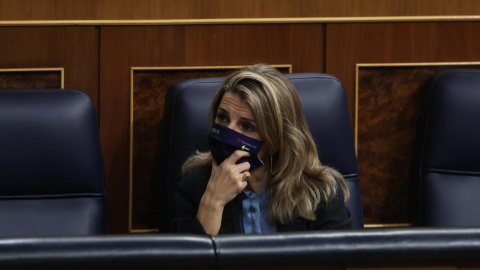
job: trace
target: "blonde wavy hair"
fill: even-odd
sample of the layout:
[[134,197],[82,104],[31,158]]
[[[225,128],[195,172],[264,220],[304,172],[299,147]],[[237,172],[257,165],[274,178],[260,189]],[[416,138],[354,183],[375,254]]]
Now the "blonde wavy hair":
[[[289,223],[300,217],[309,220],[315,220],[318,205],[327,205],[337,193],[337,185],[343,190],[345,202],[349,196],[348,188],[341,174],[333,168],[322,165],[319,159],[315,143],[305,120],[302,110],[299,96],[295,88],[288,79],[275,69],[265,64],[257,64],[234,72],[229,75],[216,93],[211,106],[210,117],[212,123],[215,119],[217,110],[225,93],[230,92],[236,95],[249,105],[254,115],[259,131],[263,136],[265,141],[264,145],[273,153],[271,157],[271,178],[268,182],[269,198],[268,213],[271,220],[282,224]],[[183,173],[190,169],[210,164],[212,159],[211,154],[207,153],[197,153],[188,158],[182,169]]]

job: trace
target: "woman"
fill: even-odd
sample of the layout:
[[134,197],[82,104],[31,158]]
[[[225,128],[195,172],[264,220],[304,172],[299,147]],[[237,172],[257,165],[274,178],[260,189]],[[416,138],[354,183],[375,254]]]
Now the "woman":
[[[265,64],[258,64],[232,73],[226,79],[214,97],[210,114],[213,127],[210,139],[212,153],[198,153],[190,157],[183,166],[183,177],[179,187],[180,192],[176,195],[177,209],[172,226],[179,232],[205,233],[211,235],[230,233],[270,233],[280,231],[299,231],[325,229],[351,228],[352,218],[344,203],[349,196],[346,184],[340,173],[320,163],[316,147],[302,113],[300,99],[294,86],[281,73]],[[232,136],[239,137],[237,146]]]

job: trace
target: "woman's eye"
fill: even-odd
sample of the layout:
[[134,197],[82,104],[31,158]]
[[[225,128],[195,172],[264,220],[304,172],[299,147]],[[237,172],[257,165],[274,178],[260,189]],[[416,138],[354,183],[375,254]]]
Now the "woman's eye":
[[243,128],[245,131],[249,131],[250,132],[255,131],[255,126],[254,126],[251,124],[246,123],[248,124],[243,124]]
[[228,122],[228,118],[224,115],[222,114],[218,114],[217,116],[217,120],[221,122]]

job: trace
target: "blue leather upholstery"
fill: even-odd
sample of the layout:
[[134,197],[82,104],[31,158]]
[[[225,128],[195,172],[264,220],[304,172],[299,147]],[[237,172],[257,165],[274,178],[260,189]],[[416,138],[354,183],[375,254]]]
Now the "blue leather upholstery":
[[[281,235],[222,235],[213,237],[217,258],[217,268],[242,267],[255,266],[260,267],[274,264],[286,268],[303,269],[302,266],[309,265],[314,265],[313,270],[323,263],[333,264],[338,263],[350,270],[354,263],[364,263],[360,268],[367,269],[376,269],[371,265],[376,264],[382,265],[377,268],[387,269],[391,268],[408,269],[405,264],[416,262],[422,262],[425,268],[425,263],[432,262],[438,267],[442,262],[448,262],[444,265],[452,265],[455,261],[465,263],[476,261],[480,262],[478,258],[480,233],[479,228],[451,228],[447,229],[404,228],[400,229],[374,229],[350,231],[331,231],[321,232],[285,233]],[[395,266],[386,268],[386,263]],[[366,263],[371,267],[365,267]]]
[[440,73],[434,79],[431,85],[421,160],[420,169],[421,191],[421,221],[423,226],[480,226],[480,195],[480,135],[480,72],[471,70],[453,70]]
[[105,193],[103,167],[96,114],[92,103],[88,96],[80,92],[65,90],[0,90],[0,237],[22,236],[83,235],[106,233],[105,209]]
[[474,228],[419,228],[403,228],[401,229],[375,229],[352,231],[331,231],[273,234],[269,235],[223,235],[212,237],[205,235],[138,234],[77,237],[9,238],[0,238],[0,269],[136,269],[260,269],[434,269],[443,268],[478,269],[480,265],[480,228]]
[[127,235],[111,235],[74,237],[70,236],[60,237],[12,238],[0,238],[0,269],[92,269],[112,270],[123,269],[139,270],[144,269],[215,269],[215,253],[213,241],[207,236],[155,234],[151,235],[139,234],[131,234]]
[[[350,200],[346,203],[353,215],[353,228],[363,228],[363,217],[359,185],[357,163],[355,153],[353,135],[344,88],[340,81],[331,75],[315,73],[298,73],[286,75],[296,87],[300,95],[304,112],[317,146],[322,163],[338,169],[344,176],[347,181],[351,195]],[[225,78],[219,77],[217,78],[205,78],[182,81],[172,86],[167,93],[166,104],[164,118],[165,160],[161,163],[163,175],[159,187],[163,206],[168,204],[166,190],[170,189],[180,178],[181,167],[186,158],[197,150],[203,151],[208,150],[208,142],[207,138],[209,131],[207,124],[209,108],[215,93]],[[160,231],[168,230],[168,220],[160,220]],[[167,216],[168,209],[162,207],[162,217]]]

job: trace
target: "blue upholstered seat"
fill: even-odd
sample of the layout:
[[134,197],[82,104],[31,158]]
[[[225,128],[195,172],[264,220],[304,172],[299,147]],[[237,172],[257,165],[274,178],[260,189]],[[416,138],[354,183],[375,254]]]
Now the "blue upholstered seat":
[[421,225],[426,226],[480,226],[480,218],[480,160],[480,70],[451,70],[440,73],[436,76],[431,84],[424,135],[422,145],[420,171]]
[[0,237],[27,236],[59,236],[100,234],[106,231],[104,174],[95,109],[89,97],[81,92],[55,89],[47,90],[0,90]]

